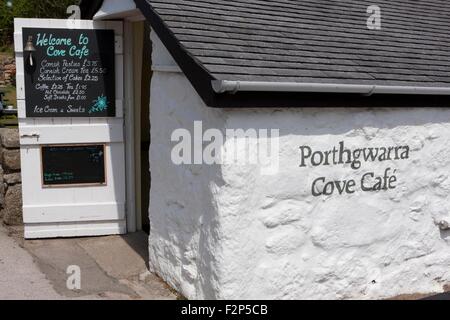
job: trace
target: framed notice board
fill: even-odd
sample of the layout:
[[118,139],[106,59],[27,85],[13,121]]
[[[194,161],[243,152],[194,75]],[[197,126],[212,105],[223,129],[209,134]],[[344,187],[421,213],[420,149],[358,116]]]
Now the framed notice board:
[[24,58],[26,105],[26,117],[114,117],[116,113],[115,98],[115,39],[114,30],[71,29],[32,28],[22,28],[24,47],[32,48],[31,52],[24,49]]
[[100,186],[104,186],[107,184],[105,158],[105,144],[87,145],[65,145],[41,146],[42,180],[43,187],[47,187]]

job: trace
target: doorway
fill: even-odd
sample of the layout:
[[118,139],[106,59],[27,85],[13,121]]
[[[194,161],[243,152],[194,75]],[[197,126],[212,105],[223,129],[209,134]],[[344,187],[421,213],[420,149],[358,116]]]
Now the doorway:
[[152,50],[152,46],[150,38],[150,27],[146,21],[132,22],[133,44],[133,60],[134,90],[133,94],[134,98],[134,145],[135,155],[134,159],[135,175],[136,226],[138,230],[142,230],[148,233],[150,232],[149,207],[151,179],[149,159],[150,139],[150,114],[149,110],[150,96],[150,87],[152,75],[152,63],[151,58]]
[[144,26],[143,53],[142,80],[141,109],[140,122],[141,126],[140,135],[140,148],[141,154],[140,158],[141,164],[141,195],[142,229],[148,233],[150,232],[149,209],[151,178],[149,156],[151,136],[150,133],[150,89],[152,74],[152,62],[151,58],[152,52],[152,46],[150,38],[150,26],[145,21]]

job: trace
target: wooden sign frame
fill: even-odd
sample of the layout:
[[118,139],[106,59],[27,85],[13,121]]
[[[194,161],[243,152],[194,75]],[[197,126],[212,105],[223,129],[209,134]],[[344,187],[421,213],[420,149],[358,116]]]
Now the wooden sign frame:
[[[40,156],[41,166],[40,164],[41,172],[41,185],[43,189],[62,188],[66,188],[89,187],[104,187],[108,186],[107,163],[107,156],[106,151],[107,143],[89,143],[87,144],[52,144],[40,145]],[[47,147],[83,147],[83,146],[87,147],[88,146],[103,146],[103,158],[104,166],[103,164],[104,169],[105,183],[86,183],[64,184],[59,184],[49,185],[44,183],[44,177],[43,154],[43,149]]]
[[[127,232],[127,220],[134,218],[134,214],[127,214],[126,207],[134,203],[127,200],[127,186],[124,182],[129,178],[126,174],[125,152],[126,148],[124,137],[124,108],[130,106],[124,104],[125,88],[125,44],[128,51],[132,47],[132,43],[124,40],[124,26],[130,25],[125,21],[97,21],[90,20],[14,18],[14,32],[17,73],[17,102],[20,134],[23,189],[23,204],[24,236],[29,239],[41,238],[106,235],[111,234],[123,234]],[[113,30],[115,39],[115,95],[116,117],[60,117],[56,118],[26,117],[26,100],[24,60],[30,55],[24,51],[26,44],[23,37],[24,28],[78,29]],[[106,146],[105,168],[100,168],[103,163],[91,163],[91,167],[84,167],[83,162],[102,156],[96,155],[88,156],[89,151],[96,153],[102,150],[102,145]],[[95,147],[86,147],[86,153],[73,146],[77,152],[72,155],[64,148],[52,150],[46,146],[62,146],[64,145],[99,145]],[[42,176],[41,161],[41,145],[44,159],[43,168],[52,175]],[[100,185],[87,184],[84,182],[102,182]],[[127,33],[129,40],[133,38],[131,33]],[[61,160],[69,166],[62,166]],[[80,186],[77,182],[83,182]],[[72,183],[64,185],[60,183]]]
[[[77,30],[81,29],[104,30],[113,30],[115,37],[114,51],[115,53],[115,117],[87,117],[95,119],[118,119],[123,120],[124,96],[124,58],[123,35],[123,24],[119,21],[103,21],[81,20],[55,19],[32,19],[14,18],[14,24],[15,28],[14,41],[16,56],[16,63],[17,71],[16,75],[17,97],[18,118],[21,119],[52,119],[47,117],[31,118],[26,116],[26,102],[24,61],[28,55],[24,51],[25,44],[23,37],[23,28],[34,29],[44,28],[53,29],[69,29]],[[79,119],[86,119],[83,117],[75,117]],[[60,119],[66,119],[62,117],[57,117]]]
[[[31,71],[28,61],[30,56],[29,52],[23,51],[23,76],[26,95],[25,104],[26,118],[116,118],[116,69],[115,40],[114,29],[78,29],[56,28],[34,28],[22,27],[23,45],[27,44],[27,39],[33,39],[35,50],[33,54],[35,62]],[[40,46],[35,42],[42,41],[49,41],[53,38],[58,39],[69,37],[69,45],[44,45]],[[84,57],[69,56],[66,52],[73,43],[72,48],[85,53]],[[39,80],[43,75],[40,70],[46,70],[50,64],[50,73],[44,75],[54,79]],[[56,54],[50,55],[45,51],[51,48],[56,52],[64,52],[61,57]],[[86,43],[83,47],[75,42],[78,37],[82,37]],[[38,83],[47,89],[37,89]],[[57,99],[52,97],[55,91],[62,92],[56,94]],[[67,67],[63,66],[63,61],[69,63]],[[40,65],[43,61],[47,61],[46,66]],[[80,102],[77,97],[83,97]],[[70,71],[63,72],[65,68]],[[48,95],[53,98],[46,99]],[[55,85],[57,90],[52,90]],[[86,73],[82,73],[83,68]]]

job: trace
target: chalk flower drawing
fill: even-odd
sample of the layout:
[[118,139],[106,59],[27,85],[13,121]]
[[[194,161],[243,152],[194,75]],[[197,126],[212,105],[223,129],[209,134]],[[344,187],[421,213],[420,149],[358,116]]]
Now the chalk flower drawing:
[[88,113],[90,114],[92,113],[101,112],[107,110],[108,106],[108,104],[107,97],[106,97],[103,95],[96,98],[98,99],[94,100],[93,101],[94,105],[92,106],[91,107]]

